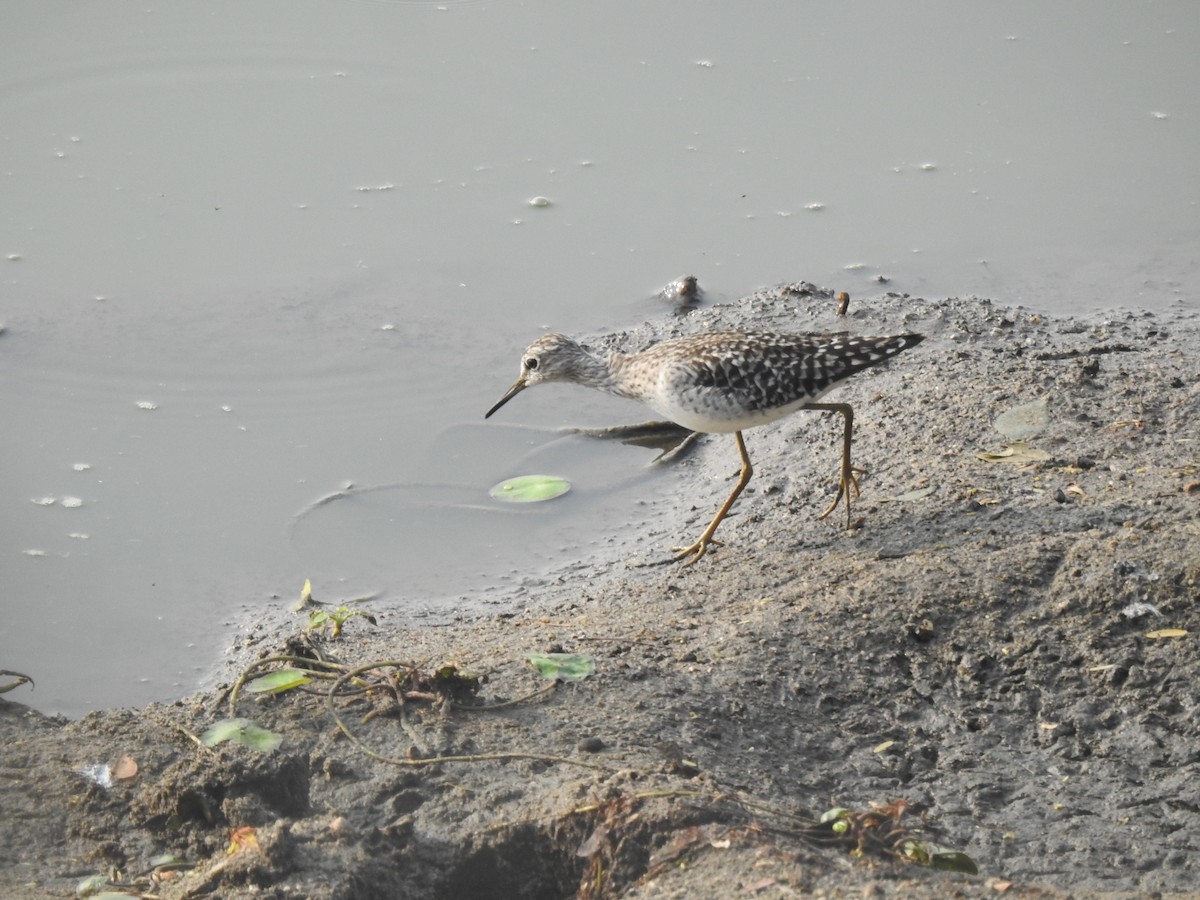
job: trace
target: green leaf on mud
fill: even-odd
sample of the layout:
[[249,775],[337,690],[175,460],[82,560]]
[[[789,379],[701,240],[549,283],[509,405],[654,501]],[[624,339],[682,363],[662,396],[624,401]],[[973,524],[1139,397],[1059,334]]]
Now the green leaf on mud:
[[246,687],[247,691],[254,693],[279,693],[303,685],[309,684],[312,680],[307,673],[296,669],[285,668],[280,670],[274,671],[253,680]]
[[1046,399],[1041,399],[1014,407],[1003,413],[994,420],[993,427],[1011,441],[1018,442],[1034,436],[1042,432],[1049,423],[1049,418]]
[[557,498],[570,490],[570,483],[560,477],[541,475],[525,475],[506,480],[492,487],[489,492],[492,498],[509,502],[539,502]]
[[846,808],[839,807],[832,808],[824,812],[819,819],[820,823],[829,825],[831,831],[835,834],[843,834],[849,831],[851,811]]
[[543,677],[553,680],[570,681],[579,681],[591,675],[595,669],[595,662],[592,658],[578,654],[557,653],[532,654],[526,658]]
[[976,457],[982,460],[992,462],[1005,462],[1022,465],[1034,462],[1039,462],[1051,459],[1051,453],[1033,447],[1020,440],[1011,442],[1004,450],[995,453],[987,452],[976,453]]
[[431,673],[435,684],[454,689],[476,690],[484,680],[482,676],[452,663],[445,663]]
[[282,737],[258,726],[248,719],[238,718],[221,720],[215,723],[201,735],[201,741],[210,748],[228,741],[232,741],[262,752],[269,752],[277,748],[282,742]]
[[922,840],[911,840],[904,843],[902,849],[903,856],[922,865],[926,865],[937,869],[975,875],[978,871],[976,864],[967,854],[953,850]]
[[850,815],[850,810],[846,808],[838,807],[829,809],[822,814],[819,820],[822,823],[833,821],[846,818]]
[[978,875],[978,867],[971,857],[961,851],[941,850],[932,854],[930,864],[933,868],[937,869],[974,875]]

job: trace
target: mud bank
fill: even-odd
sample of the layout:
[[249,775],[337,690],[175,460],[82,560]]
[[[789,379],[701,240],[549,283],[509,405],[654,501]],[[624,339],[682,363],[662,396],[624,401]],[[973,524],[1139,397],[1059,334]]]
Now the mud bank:
[[[719,535],[725,542],[693,567],[655,565],[671,545],[700,531],[726,493],[737,466],[729,438],[707,438],[676,463],[688,491],[672,508],[641,509],[627,533],[599,537],[593,557],[570,561],[507,611],[438,628],[412,627],[399,608],[376,610],[377,627],[356,619],[321,649],[348,665],[403,660],[428,679],[334,705],[356,736],[346,739],[318,693],[239,700],[237,712],[284,737],[271,754],[233,745],[203,750],[190,738],[229,713],[225,687],[168,704],[56,721],[0,698],[0,895],[11,898],[70,896],[85,875],[111,872],[130,884],[168,852],[192,868],[143,890],[160,897],[456,898],[901,896],[1033,896],[1191,892],[1200,881],[1200,325],[1193,314],[1118,313],[1097,321],[1057,319],[972,298],[931,301],[895,295],[854,300],[847,319],[836,318],[831,293],[799,283],[592,342],[632,347],[672,334],[738,325],[800,331],[925,332],[929,340],[884,368],[857,376],[834,395],[856,406],[855,464],[865,469],[851,529],[837,515],[817,521],[835,488],[840,420],[807,412],[746,435],[757,474]],[[980,874],[945,872],[816,838],[811,823],[830,806],[860,811],[903,800],[911,833],[970,855]],[[298,617],[282,608],[240,637],[240,666],[262,655],[305,651]],[[594,657],[595,674],[547,693],[525,656],[552,650]],[[125,756],[137,761],[137,776],[102,787],[80,776],[80,767]],[[432,675],[445,663],[482,678],[472,696],[449,697]],[[1017,451],[993,422],[1018,406],[1032,423]]]

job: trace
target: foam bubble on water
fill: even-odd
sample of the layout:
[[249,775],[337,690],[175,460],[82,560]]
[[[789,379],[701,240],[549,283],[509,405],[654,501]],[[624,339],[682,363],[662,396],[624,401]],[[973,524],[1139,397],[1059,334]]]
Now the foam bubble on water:
[[104,763],[94,763],[81,766],[76,770],[78,775],[88,781],[105,789],[111,788],[112,784],[112,775],[110,767]]

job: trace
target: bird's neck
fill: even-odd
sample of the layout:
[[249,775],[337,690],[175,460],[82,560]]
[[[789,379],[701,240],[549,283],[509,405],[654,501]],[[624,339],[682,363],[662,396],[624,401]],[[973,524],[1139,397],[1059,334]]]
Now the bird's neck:
[[641,396],[627,376],[626,366],[629,361],[629,355],[616,351],[612,351],[605,361],[595,360],[601,373],[601,381],[596,385],[599,389],[616,396],[633,399],[640,400]]

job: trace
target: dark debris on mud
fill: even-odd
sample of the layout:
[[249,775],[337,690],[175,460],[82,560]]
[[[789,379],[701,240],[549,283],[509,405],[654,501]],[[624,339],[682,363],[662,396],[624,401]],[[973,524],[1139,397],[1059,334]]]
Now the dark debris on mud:
[[[1190,892],[1200,880],[1200,551],[1200,326],[1185,314],[1122,313],[1084,324],[972,299],[927,301],[895,294],[852,303],[847,319],[834,319],[832,293],[793,284],[598,342],[633,347],[673,333],[741,325],[800,331],[924,331],[928,341],[887,368],[862,374],[838,393],[856,408],[855,463],[866,468],[853,531],[815,520],[835,481],[837,424],[805,413],[747,435],[757,474],[720,534],[726,543],[693,567],[648,566],[716,509],[736,465],[727,442],[709,439],[680,463],[694,492],[598,547],[596,559],[559,576],[503,613],[433,629],[411,627],[400,608],[377,612],[378,629],[356,620],[326,649],[351,666],[399,658],[487,673],[477,701],[504,707],[482,712],[437,696],[407,704],[403,715],[367,715],[364,704],[344,701],[354,740],[339,731],[318,694],[238,700],[238,712],[285,738],[272,754],[226,744],[209,751],[192,739],[226,714],[227,688],[140,710],[109,710],[62,722],[0,698],[0,894],[8,898],[71,896],[80,880],[99,873],[154,897],[458,898],[903,896],[1032,897]],[[1046,457],[1024,464],[978,458],[1008,444],[991,424],[1002,411],[1045,398],[1050,421],[1027,441]],[[816,821],[834,805],[859,813],[904,809],[900,830],[849,845]],[[531,652],[566,651],[595,657],[595,675],[545,694],[524,659]],[[892,851],[910,836],[969,855],[980,875],[922,867]],[[244,662],[283,650],[298,626],[285,615],[246,634]],[[79,774],[84,765],[132,757],[139,773],[104,788]],[[151,884],[152,860],[169,852],[191,869]]]

